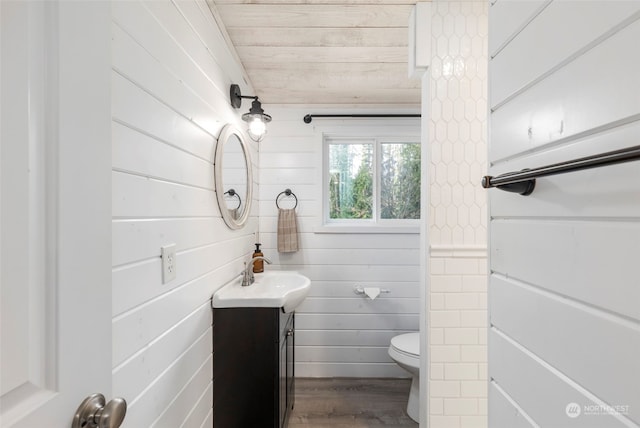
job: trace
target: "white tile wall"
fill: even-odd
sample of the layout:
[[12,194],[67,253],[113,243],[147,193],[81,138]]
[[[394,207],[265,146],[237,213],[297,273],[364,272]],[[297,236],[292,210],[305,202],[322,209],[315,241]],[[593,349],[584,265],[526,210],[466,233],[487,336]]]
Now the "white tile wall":
[[487,278],[486,271],[487,220],[486,215],[487,193],[478,183],[486,169],[487,101],[487,2],[436,2],[432,4],[432,55],[429,135],[431,160],[429,181],[430,203],[429,308],[427,308],[430,339],[429,360],[430,367],[428,416],[431,428],[486,427],[487,388],[486,375]]
[[430,212],[432,220],[430,226],[430,240],[433,245],[469,245],[486,246],[486,191],[477,185],[485,170],[486,161],[487,109],[487,11],[485,2],[434,2],[432,10],[432,48],[433,54],[431,72],[431,122],[429,139],[431,143]]

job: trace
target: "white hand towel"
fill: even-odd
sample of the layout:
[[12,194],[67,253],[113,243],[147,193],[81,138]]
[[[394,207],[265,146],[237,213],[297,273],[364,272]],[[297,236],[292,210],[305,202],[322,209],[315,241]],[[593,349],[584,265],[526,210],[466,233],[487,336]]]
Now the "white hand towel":
[[295,209],[279,209],[278,217],[277,238],[278,252],[285,253],[298,251],[298,242],[297,221]]

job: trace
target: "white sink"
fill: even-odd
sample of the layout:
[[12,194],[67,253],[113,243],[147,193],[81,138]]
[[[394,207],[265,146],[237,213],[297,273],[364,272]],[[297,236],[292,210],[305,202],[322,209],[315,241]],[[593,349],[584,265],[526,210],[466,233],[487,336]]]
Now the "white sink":
[[242,287],[240,277],[223,287],[214,294],[212,304],[214,308],[251,307],[282,307],[285,312],[293,312],[309,293],[311,283],[308,278],[294,271],[266,271],[268,272],[255,274],[255,282],[249,286]]

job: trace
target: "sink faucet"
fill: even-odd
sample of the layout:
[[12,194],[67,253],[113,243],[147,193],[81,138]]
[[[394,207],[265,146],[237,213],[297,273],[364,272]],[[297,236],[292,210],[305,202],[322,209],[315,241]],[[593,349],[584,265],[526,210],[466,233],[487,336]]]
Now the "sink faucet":
[[245,267],[242,273],[242,281],[241,286],[248,286],[254,283],[255,280],[253,270],[253,262],[258,260],[262,260],[268,264],[271,264],[271,261],[265,257],[261,256],[257,256],[252,258],[248,265],[245,261]]

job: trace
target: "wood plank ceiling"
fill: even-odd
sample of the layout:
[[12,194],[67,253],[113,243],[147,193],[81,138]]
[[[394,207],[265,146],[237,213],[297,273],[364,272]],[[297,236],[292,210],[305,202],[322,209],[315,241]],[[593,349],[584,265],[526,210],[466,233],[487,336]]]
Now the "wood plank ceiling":
[[384,105],[415,106],[420,104],[420,81],[408,79],[408,18],[415,0],[208,0],[210,7],[226,29],[235,48],[261,101],[268,104]]

